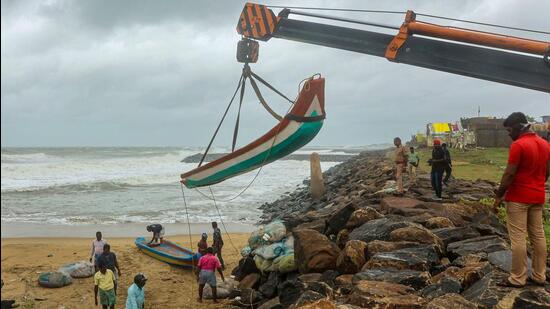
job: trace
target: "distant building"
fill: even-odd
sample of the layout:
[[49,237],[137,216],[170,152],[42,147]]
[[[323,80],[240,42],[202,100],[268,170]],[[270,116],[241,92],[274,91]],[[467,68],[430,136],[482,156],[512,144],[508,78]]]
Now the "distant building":
[[463,127],[475,133],[476,139],[476,145],[482,147],[508,147],[512,142],[508,135],[508,133],[503,126],[504,119],[492,117],[475,117],[473,118],[461,118],[461,122]]

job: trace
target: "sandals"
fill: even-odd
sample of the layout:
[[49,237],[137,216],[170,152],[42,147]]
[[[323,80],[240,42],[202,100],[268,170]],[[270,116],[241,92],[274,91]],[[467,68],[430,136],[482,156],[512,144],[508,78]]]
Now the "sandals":
[[497,286],[505,287],[516,288],[522,288],[526,285],[519,285],[511,283],[507,278],[506,278],[502,280],[498,282],[497,281]]
[[543,287],[545,286],[545,282],[540,282],[536,281],[530,277],[527,280],[528,283],[533,285]]

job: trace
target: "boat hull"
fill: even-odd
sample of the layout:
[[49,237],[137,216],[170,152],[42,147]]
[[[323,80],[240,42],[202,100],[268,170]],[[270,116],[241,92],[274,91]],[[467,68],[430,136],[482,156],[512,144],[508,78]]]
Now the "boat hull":
[[308,81],[302,90],[293,108],[286,117],[267,133],[255,141],[221,158],[181,175],[182,181],[186,187],[193,188],[215,184],[230,178],[250,171],[279,159],[301,148],[310,142],[322,128],[325,114],[324,109],[324,78],[319,78]]
[[154,258],[160,261],[173,265],[192,268],[196,265],[201,255],[198,253],[194,253],[187,249],[167,240],[164,240],[164,243],[160,245],[155,247],[151,247],[147,246],[147,240],[143,237],[138,237],[135,241],[136,246],[145,254]]

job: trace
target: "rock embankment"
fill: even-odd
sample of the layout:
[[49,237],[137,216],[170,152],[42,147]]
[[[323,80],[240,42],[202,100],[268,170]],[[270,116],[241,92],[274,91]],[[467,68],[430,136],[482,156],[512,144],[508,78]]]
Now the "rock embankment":
[[379,151],[361,154],[325,172],[326,196],[317,202],[310,198],[307,188],[300,189],[272,203],[263,205],[265,223],[280,218],[286,227],[288,239],[293,238],[293,247],[286,246],[285,250],[294,254],[293,265],[286,265],[284,269],[270,266],[271,260],[276,261],[276,256],[258,259],[255,254],[259,249],[246,252],[240,264],[233,272],[243,284],[233,305],[240,307],[269,309],[278,308],[430,308],[550,308],[550,287],[528,286],[522,289],[500,287],[496,283],[507,276],[511,258],[506,228],[479,200],[490,197],[495,186],[493,182],[453,180],[445,189],[443,201],[433,200],[428,175],[420,174],[416,184],[411,184],[404,196],[394,196],[393,167],[385,158],[384,152]]

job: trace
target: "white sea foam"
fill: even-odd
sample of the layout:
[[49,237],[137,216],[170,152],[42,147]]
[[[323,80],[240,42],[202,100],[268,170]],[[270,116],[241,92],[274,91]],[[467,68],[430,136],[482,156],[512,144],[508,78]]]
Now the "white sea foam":
[[[176,223],[186,222],[187,217],[179,181],[179,174],[196,167],[195,163],[180,163],[181,158],[201,152],[199,148],[58,148],[2,149],[1,183],[2,201],[1,210],[2,222],[21,222],[74,225],[85,223],[99,224],[114,223],[141,223],[145,222]],[[185,190],[190,222],[209,222],[220,217],[226,222],[255,223],[261,214],[257,206],[277,199],[281,194],[293,190],[309,177],[309,162],[292,160],[286,161],[280,160],[264,167],[259,176],[245,193],[230,202],[225,202],[241,192],[255,177],[256,170],[211,187],[221,213],[215,209],[212,201],[195,190]],[[333,149],[316,147],[315,151],[323,153],[336,153]],[[336,164],[332,162],[322,162],[323,171]],[[227,152],[226,148],[217,148],[211,152]],[[204,188],[200,191],[210,197],[210,192]],[[304,153],[310,153],[312,149],[303,149]]]

